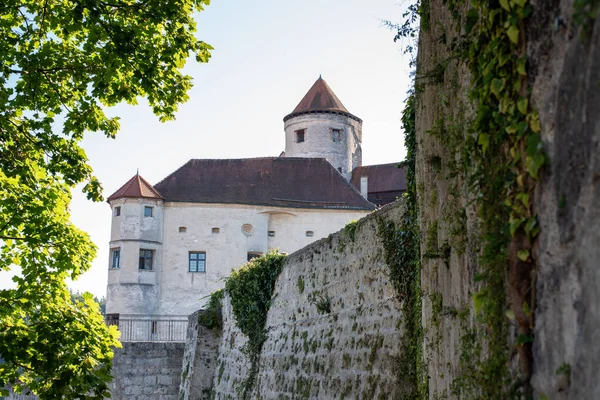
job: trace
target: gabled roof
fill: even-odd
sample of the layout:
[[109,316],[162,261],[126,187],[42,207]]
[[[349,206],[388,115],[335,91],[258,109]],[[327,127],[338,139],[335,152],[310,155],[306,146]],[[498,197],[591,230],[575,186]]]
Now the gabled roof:
[[148,198],[163,199],[163,197],[154,187],[138,174],[136,174],[126,183],[109,197],[108,197],[107,201],[111,201],[120,198]]
[[375,206],[363,198],[357,190],[325,159],[317,158],[270,157],[266,158],[232,159],[192,159],[155,186],[167,201],[184,202],[266,205],[283,207],[373,210]]
[[406,181],[406,169],[398,167],[399,163],[395,163],[383,164],[357,167],[353,171],[351,181],[355,188],[360,189],[360,177],[368,177],[367,185],[369,193],[378,192],[382,192],[405,191],[407,186]]
[[350,113],[345,107],[326,82],[320,76],[309,90],[304,97],[292,112],[284,118],[284,122],[293,117],[302,114],[322,112],[329,112],[343,114],[361,122],[363,121]]

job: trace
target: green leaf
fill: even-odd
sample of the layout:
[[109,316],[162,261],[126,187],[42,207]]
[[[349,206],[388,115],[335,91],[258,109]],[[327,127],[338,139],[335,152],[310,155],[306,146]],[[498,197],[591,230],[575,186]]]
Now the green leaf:
[[513,0],[515,4],[516,4],[520,7],[524,7],[527,2],[527,0]]
[[479,18],[479,14],[477,9],[475,8],[470,8],[467,12],[466,17],[465,32],[466,34],[470,33],[472,29],[477,22]]
[[526,115],[527,115],[528,103],[528,99],[521,96],[517,102],[517,107],[521,114]]
[[519,334],[515,343],[515,346],[519,346],[523,345],[527,343],[532,343],[534,339],[533,336],[528,335],[524,334]]
[[524,262],[528,260],[529,258],[529,250],[519,250],[517,253],[517,257],[522,261]]
[[541,126],[540,122],[538,118],[534,119],[531,119],[529,124],[532,131],[536,133],[539,133],[541,130]]
[[495,78],[491,81],[490,90],[496,97],[500,98],[502,90],[504,89],[505,84],[505,80],[500,78]]
[[478,144],[481,146],[484,153],[486,152],[489,145],[490,136],[489,135],[484,133],[480,133],[478,139]]
[[509,320],[514,321],[515,319],[515,314],[513,310],[511,309],[509,309],[505,311],[506,318],[507,317]]
[[514,26],[510,26],[507,30],[506,33],[512,43],[513,42],[514,44],[518,44],[519,33],[519,29],[518,28]]
[[509,12],[510,12],[510,7],[508,1],[509,0],[500,0],[500,4],[502,8]]

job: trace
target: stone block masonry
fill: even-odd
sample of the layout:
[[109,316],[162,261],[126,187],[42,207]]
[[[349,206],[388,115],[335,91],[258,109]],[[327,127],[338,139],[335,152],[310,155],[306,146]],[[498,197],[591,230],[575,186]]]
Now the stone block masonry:
[[113,372],[114,379],[111,385],[112,399],[143,400],[157,399],[164,400],[177,400],[179,392],[185,343],[163,342],[125,342],[122,349],[116,349],[113,361]]
[[208,329],[198,324],[198,318],[204,311],[203,309],[189,315],[189,320],[181,376],[181,380],[179,400],[207,400],[211,398],[212,394],[212,385],[215,372],[221,334],[221,329]]
[[[401,398],[407,389],[399,379],[403,328],[401,308],[389,279],[389,271],[383,256],[383,246],[377,232],[377,218],[399,220],[404,210],[403,203],[397,202],[333,235],[312,244],[289,256],[277,281],[267,321],[267,338],[260,357],[260,366],[253,397],[270,399]],[[236,326],[227,297],[224,302],[224,330],[214,384],[216,399],[237,399],[247,376],[249,365],[243,350],[246,339]]]

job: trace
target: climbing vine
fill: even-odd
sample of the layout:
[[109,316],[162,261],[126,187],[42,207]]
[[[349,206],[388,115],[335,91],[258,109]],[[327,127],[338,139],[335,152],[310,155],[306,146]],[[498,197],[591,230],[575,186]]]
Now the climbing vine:
[[199,325],[203,326],[209,329],[221,330],[223,326],[222,307],[221,305],[224,294],[224,292],[222,289],[214,292],[210,295],[208,304],[203,311],[199,313],[198,317],[198,321]]
[[249,400],[258,374],[260,355],[266,336],[265,326],[276,281],[282,269],[285,256],[274,251],[261,257],[255,258],[239,269],[232,272],[226,283],[225,289],[230,295],[233,312],[238,328],[249,338],[244,351],[250,362],[250,367],[248,376],[240,390],[240,397]]
[[[532,11],[526,0],[500,0],[491,3],[485,0],[443,0],[458,29],[454,38],[446,25],[441,29],[442,35],[433,39],[447,47],[449,56],[435,63],[429,71],[419,64],[418,92],[427,84],[450,84],[456,88],[460,86],[458,80],[448,82],[447,68],[451,61],[462,61],[472,73],[469,91],[470,106],[454,108],[459,121],[440,118],[429,133],[435,134],[450,154],[448,162],[450,173],[446,178],[458,178],[465,183],[478,213],[480,237],[470,240],[481,256],[475,279],[478,290],[473,296],[473,307],[476,317],[476,325],[464,324],[463,348],[460,359],[462,373],[453,385],[454,395],[464,398],[506,398],[519,392],[528,393],[528,380],[531,373],[531,348],[533,325],[535,261],[532,248],[539,230],[537,219],[532,209],[534,189],[546,159],[540,136],[541,128],[538,113],[530,105],[530,91],[528,87],[525,24]],[[512,320],[518,331],[515,346],[519,354],[522,381],[514,385],[514,375],[509,370],[509,328]],[[407,31],[398,29],[398,35],[405,36]],[[450,105],[447,99],[442,98],[442,106]],[[453,220],[461,221],[460,215]]]
[[378,233],[383,243],[385,260],[390,270],[390,280],[396,291],[398,298],[403,302],[402,306],[403,320],[405,324],[402,348],[402,357],[399,361],[399,367],[400,379],[409,386],[410,390],[404,397],[411,399],[424,399],[428,398],[427,378],[423,358],[422,344],[423,340],[423,333],[421,321],[421,308],[422,296],[420,286],[420,246],[418,216],[418,208],[416,198],[415,166],[417,149],[415,125],[415,100],[414,93],[410,93],[402,117],[407,153],[406,160],[400,165],[407,171],[407,189],[404,195],[406,208],[399,226],[394,221],[378,218]]
[[474,0],[466,15],[466,35],[464,49],[460,55],[470,68],[472,76],[469,94],[475,106],[475,115],[472,126],[473,132],[465,144],[469,149],[469,169],[464,171],[472,190],[476,195],[481,223],[482,255],[476,279],[481,283],[481,290],[473,296],[474,309],[487,334],[488,355],[479,360],[464,360],[479,364],[480,377],[479,395],[489,398],[505,398],[513,392],[508,366],[508,319],[515,320],[519,331],[516,345],[519,351],[523,380],[520,390],[528,392],[528,379],[531,373],[531,348],[533,321],[531,313],[534,297],[533,282],[534,260],[531,249],[539,230],[537,219],[532,209],[532,200],[539,173],[546,160],[540,136],[539,114],[529,104],[530,91],[527,86],[527,62],[524,23],[532,11],[526,0],[501,0],[494,8],[485,0]]

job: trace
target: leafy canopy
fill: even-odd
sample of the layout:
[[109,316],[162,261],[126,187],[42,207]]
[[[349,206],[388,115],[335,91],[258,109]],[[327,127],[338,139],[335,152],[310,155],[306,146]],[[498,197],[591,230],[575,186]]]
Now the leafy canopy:
[[16,391],[30,389],[43,398],[100,398],[107,393],[113,346],[118,346],[117,332],[104,326],[96,304],[88,295],[81,301],[72,301],[66,288],[65,277],[75,279],[89,268],[97,250],[88,236],[69,222],[70,191],[77,184],[84,183],[84,191],[91,200],[102,201],[101,185],[93,175],[85,153],[79,144],[85,132],[101,132],[108,137],[113,138],[119,129],[119,119],[107,117],[103,109],[124,101],[134,105],[138,98],[146,98],[156,115],[163,121],[173,118],[179,104],[186,100],[192,79],[180,71],[191,54],[200,62],[208,62],[211,46],[194,38],[195,24],[192,14],[209,4],[208,0],[1,0],[0,6],[0,271],[20,267],[21,274],[15,277],[16,289],[0,291],[0,372],[0,388],[12,383]]

